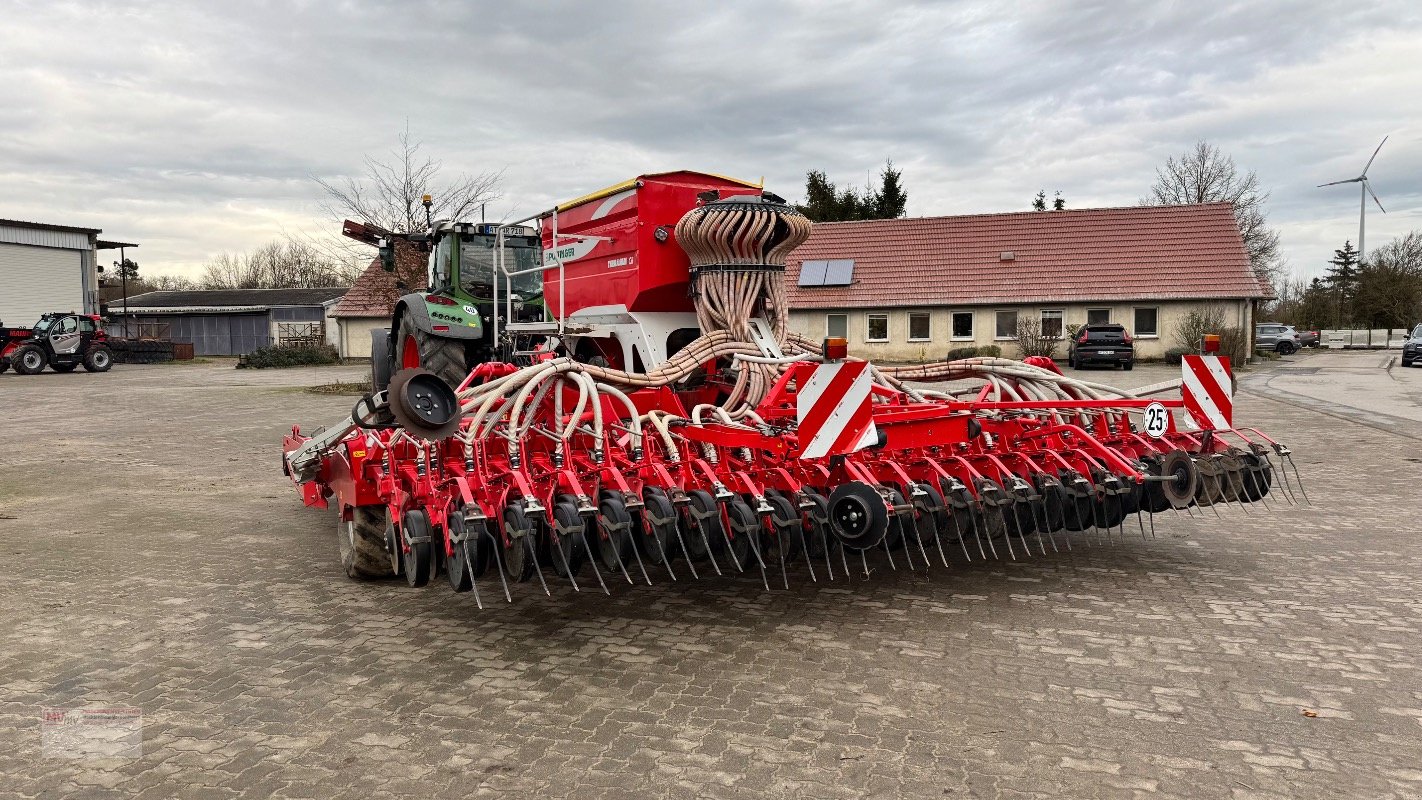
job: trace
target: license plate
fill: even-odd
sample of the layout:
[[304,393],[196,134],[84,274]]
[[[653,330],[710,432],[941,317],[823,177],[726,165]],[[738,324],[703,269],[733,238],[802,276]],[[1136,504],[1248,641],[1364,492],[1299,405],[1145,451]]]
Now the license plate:
[[1101,350],[1097,352],[1100,355],[1114,355],[1116,351],[1106,350]]

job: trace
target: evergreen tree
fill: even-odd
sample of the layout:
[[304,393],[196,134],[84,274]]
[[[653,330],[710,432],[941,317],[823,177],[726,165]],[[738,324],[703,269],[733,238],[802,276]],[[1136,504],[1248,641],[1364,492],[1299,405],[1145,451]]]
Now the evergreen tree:
[[1341,329],[1345,319],[1345,311],[1350,308],[1357,289],[1358,277],[1358,254],[1349,241],[1345,241],[1344,248],[1335,250],[1335,257],[1328,262],[1332,266],[1327,272],[1324,281],[1335,294],[1336,324]]
[[1053,210],[1058,211],[1065,210],[1066,206],[1066,201],[1062,196],[1060,191],[1056,191],[1053,203]]
[[891,160],[886,160],[886,164],[881,174],[881,187],[875,196],[876,216],[880,219],[893,219],[902,217],[906,214],[907,195],[900,183],[901,171],[894,168]]
[[1032,209],[1035,211],[1046,211],[1047,208],[1045,190],[1039,190],[1039,191],[1032,201]]
[[895,169],[890,159],[881,173],[881,184],[879,188],[867,187],[861,192],[850,187],[840,190],[827,177],[823,171],[812,170],[806,173],[805,202],[795,207],[814,222],[846,221],[900,218],[906,213],[907,195],[901,184],[901,172]]

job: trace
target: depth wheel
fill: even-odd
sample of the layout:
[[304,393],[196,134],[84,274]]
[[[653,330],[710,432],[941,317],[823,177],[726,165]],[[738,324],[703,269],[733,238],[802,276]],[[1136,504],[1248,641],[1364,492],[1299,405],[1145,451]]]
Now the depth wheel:
[[686,526],[683,537],[685,541],[688,558],[700,561],[709,559],[711,550],[724,547],[725,533],[720,509],[715,499],[710,493],[703,490],[694,490],[688,493],[689,501],[688,513],[684,519]]
[[772,509],[769,530],[762,528],[759,540],[760,552],[767,565],[793,561],[802,551],[801,544],[805,526],[801,513],[794,503],[785,495],[777,490],[771,489],[766,492],[765,499]]
[[1249,452],[1241,455],[1241,460],[1244,466],[1243,481],[1244,497],[1251,502],[1257,502],[1269,493],[1273,475],[1272,465],[1266,454]]
[[809,556],[818,558],[825,555],[832,546],[829,521],[828,500],[822,493],[809,489],[803,489],[802,494],[812,507],[805,513],[806,531],[806,545]]
[[345,574],[352,580],[370,580],[387,577],[393,574],[388,556],[385,550],[384,535],[387,522],[385,506],[380,505],[350,507],[348,520],[344,514],[337,514],[337,531],[340,559]]
[[[729,522],[729,553],[734,561],[734,566],[743,571],[750,560],[752,541],[760,536],[762,527],[761,520],[751,505],[743,497],[736,496],[726,503],[727,518]],[[721,550],[726,549],[724,539],[721,543]],[[717,546],[713,540],[713,549]]]
[[450,541],[452,553],[448,557],[445,567],[447,580],[452,590],[460,593],[470,591],[474,579],[482,576],[487,568],[489,557],[489,544],[477,526],[484,523],[466,524],[463,508],[456,508],[447,515],[445,528]]
[[509,578],[519,583],[530,581],[536,573],[536,548],[542,538],[541,534],[544,527],[538,514],[530,515],[519,506],[519,501],[515,500],[506,507],[503,516],[503,536],[500,540],[504,547],[503,556],[504,569]]
[[402,516],[401,534],[402,546],[402,566],[408,584],[412,587],[422,587],[429,583],[433,565],[432,550],[433,529],[424,510],[414,509],[405,512]]
[[644,551],[650,556],[657,559],[665,558],[669,562],[676,552],[677,534],[677,512],[663,490],[656,487],[646,487],[643,491],[644,508],[642,512],[642,520],[647,537],[638,539],[644,544]]
[[549,536],[549,548],[550,560],[556,573],[562,578],[576,578],[586,557],[586,552],[582,544],[586,529],[585,519],[578,513],[576,502],[571,496],[564,495],[555,503],[553,514],[554,527]]
[[1040,496],[1039,505],[1041,512],[1035,523],[1039,533],[1052,533],[1062,530],[1065,524],[1063,510],[1066,502],[1065,493],[1057,480],[1045,474],[1034,476],[1034,482]]
[[620,493],[612,490],[603,490],[599,495],[596,533],[589,536],[590,543],[597,551],[601,563],[610,571],[620,571],[627,568],[634,558],[632,520]]

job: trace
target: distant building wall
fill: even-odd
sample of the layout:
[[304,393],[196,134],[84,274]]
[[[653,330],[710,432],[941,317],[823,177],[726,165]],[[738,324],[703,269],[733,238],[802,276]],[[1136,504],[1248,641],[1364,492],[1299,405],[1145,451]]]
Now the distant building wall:
[[[1227,324],[1243,328],[1252,335],[1252,303],[1243,300],[1205,301],[1144,301],[1055,304],[998,304],[989,306],[925,307],[920,308],[792,310],[789,327],[816,342],[829,335],[830,316],[842,317],[851,353],[872,360],[906,362],[941,360],[950,349],[997,344],[1006,358],[1020,357],[1013,336],[997,336],[997,312],[1015,312],[1019,319],[1042,319],[1045,311],[1053,320],[1060,311],[1064,336],[1057,355],[1065,359],[1066,349],[1065,333],[1071,326],[1087,324],[1089,311],[1098,319],[1121,324],[1133,335],[1138,358],[1161,358],[1167,349],[1175,348],[1174,334],[1181,321],[1190,313],[1214,304],[1225,309]],[[954,315],[958,315],[960,327],[964,317],[971,315],[971,335],[953,336]],[[1155,331],[1138,332],[1137,321],[1144,323],[1154,316]],[[927,320],[927,336],[910,336],[911,315],[920,335],[924,332],[924,316]],[[876,332],[887,335],[870,337],[871,316],[886,318],[875,322]]]

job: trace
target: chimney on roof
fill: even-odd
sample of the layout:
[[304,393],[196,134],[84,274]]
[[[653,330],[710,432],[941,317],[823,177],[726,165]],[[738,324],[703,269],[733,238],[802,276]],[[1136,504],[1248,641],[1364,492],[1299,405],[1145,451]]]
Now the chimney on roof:
[[1011,261],[1015,260],[1015,253],[1012,251],[1001,251],[1000,256],[1000,261]]

